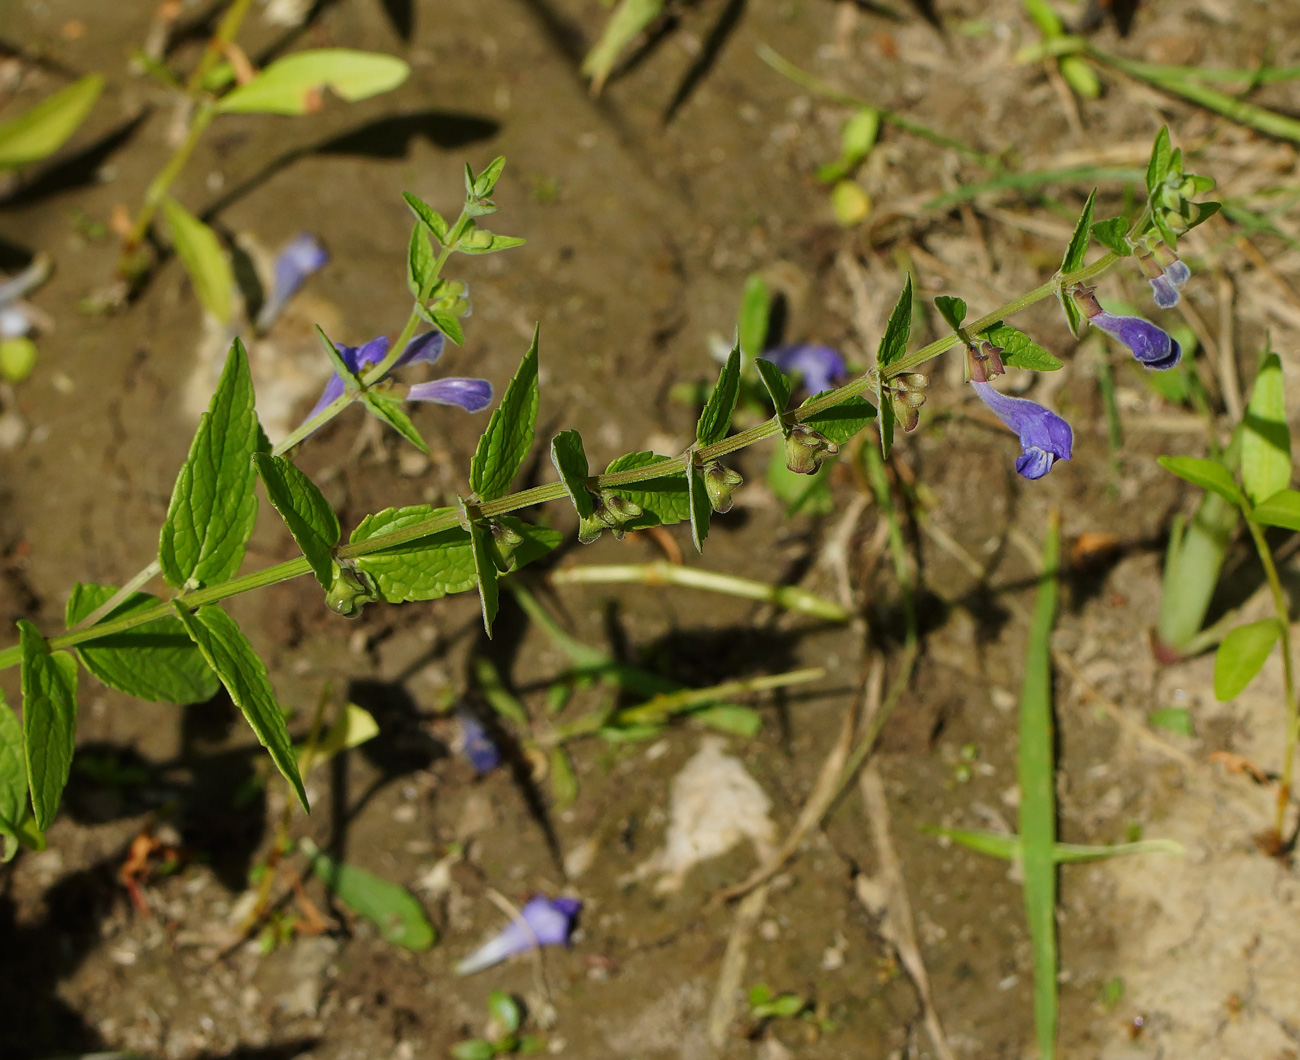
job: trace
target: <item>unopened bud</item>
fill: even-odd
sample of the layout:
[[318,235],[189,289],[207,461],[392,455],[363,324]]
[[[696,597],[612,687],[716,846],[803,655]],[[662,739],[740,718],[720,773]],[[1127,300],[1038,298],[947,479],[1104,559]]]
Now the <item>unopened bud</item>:
[[703,469],[702,473],[707,494],[713,511],[726,514],[733,507],[732,491],[743,482],[742,475],[716,461]]
[[366,604],[378,598],[378,593],[363,573],[350,567],[334,564],[334,579],[326,596],[326,603],[333,610],[344,617],[351,618],[358,617]]
[[826,457],[838,454],[839,446],[804,424],[795,424],[785,440],[786,467],[792,472],[811,475],[816,473]]
[[579,531],[579,541],[584,544],[594,543],[605,530],[610,530],[616,540],[621,540],[625,533],[624,524],[644,514],[642,507],[609,491],[602,491],[595,501],[595,507],[592,516],[580,518]]
[[499,521],[491,520],[488,524],[491,533],[494,550],[494,563],[501,572],[506,573],[516,570],[517,562],[514,552],[524,540],[523,536],[513,528]]
[[[924,394],[900,394],[896,393],[891,395],[895,418],[906,433],[916,429],[919,423],[919,406],[924,403]],[[920,401],[913,404],[910,398],[919,397]]]

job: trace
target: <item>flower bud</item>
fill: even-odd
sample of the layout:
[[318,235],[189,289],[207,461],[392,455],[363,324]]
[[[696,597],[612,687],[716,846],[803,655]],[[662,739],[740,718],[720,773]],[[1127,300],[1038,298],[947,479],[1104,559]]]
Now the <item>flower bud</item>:
[[785,451],[787,468],[792,472],[811,475],[816,473],[825,457],[838,454],[840,447],[804,424],[795,424],[785,439]]
[[732,491],[744,481],[740,474],[718,462],[714,462],[703,469],[702,473],[707,494],[713,511],[726,514],[733,507]]
[[351,567],[334,564],[334,579],[326,596],[326,603],[333,610],[344,617],[351,618],[358,617],[366,604],[380,598],[378,593],[362,572]]
[[495,520],[491,520],[488,524],[493,540],[495,552],[494,563],[501,572],[506,573],[513,571],[517,565],[515,550],[524,540],[523,536],[511,527]]
[[609,491],[602,491],[595,501],[595,507],[592,515],[580,518],[578,540],[584,544],[594,543],[606,529],[610,530],[616,540],[621,540],[625,533],[624,524],[644,514],[642,507]]
[[[924,401],[924,394],[904,393],[906,394],[892,393],[891,400],[895,417],[905,433],[916,429],[919,423],[919,407]],[[914,404],[912,399],[920,399]]]

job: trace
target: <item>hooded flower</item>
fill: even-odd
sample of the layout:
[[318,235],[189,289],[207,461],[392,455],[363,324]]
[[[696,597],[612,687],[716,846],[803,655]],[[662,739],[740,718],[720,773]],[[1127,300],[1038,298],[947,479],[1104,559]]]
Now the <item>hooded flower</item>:
[[[433,402],[458,406],[469,412],[480,412],[490,404],[493,391],[487,380],[467,378],[447,378],[414,385],[409,388],[408,400]],[[412,338],[392,367],[396,368],[417,362],[434,363],[440,357],[445,341],[443,334],[435,329]],[[388,352],[389,340],[382,335],[358,347],[335,345],[345,364],[354,372],[361,373],[365,368],[383,361]],[[345,382],[336,372],[327,383],[319,401],[307,417],[311,419],[345,392]]]
[[1016,471],[1027,479],[1038,479],[1046,475],[1057,459],[1070,459],[1072,455],[1072,431],[1068,423],[1054,412],[1032,401],[1002,394],[987,382],[972,381],[972,385],[979,396],[1001,421],[1018,434],[1023,452],[1016,462]]
[[1074,292],[1075,300],[1091,324],[1110,335],[1129,348],[1137,360],[1148,368],[1159,370],[1171,369],[1180,362],[1182,354],[1181,345],[1161,328],[1140,317],[1116,315],[1102,309],[1091,290],[1080,288]]
[[785,373],[798,375],[809,393],[815,394],[832,389],[849,376],[843,357],[836,350],[822,345],[804,344],[781,347],[764,352],[760,357],[773,363]]
[[529,901],[521,910],[521,918],[513,921],[497,935],[456,965],[457,975],[469,975],[495,965],[510,956],[536,947],[567,944],[574,920],[582,905],[578,899],[561,897],[553,900],[540,894]]
[[329,261],[329,254],[313,234],[302,232],[289,241],[280,251],[274,262],[272,288],[258,314],[257,326],[260,331],[265,331],[277,319],[292,296],[298,291],[309,276],[318,271]]
[[1139,252],[1138,261],[1153,290],[1153,298],[1158,308],[1167,309],[1176,306],[1180,300],[1180,289],[1190,277],[1190,268],[1165,245],[1160,243],[1153,252],[1145,255]]

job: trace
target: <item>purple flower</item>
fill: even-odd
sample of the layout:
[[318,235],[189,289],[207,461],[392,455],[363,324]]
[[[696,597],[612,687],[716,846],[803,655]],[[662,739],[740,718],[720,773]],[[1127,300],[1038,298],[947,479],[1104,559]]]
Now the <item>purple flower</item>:
[[1079,287],[1074,292],[1075,300],[1092,325],[1107,333],[1129,348],[1137,360],[1150,369],[1165,370],[1175,367],[1180,361],[1182,353],[1180,344],[1161,328],[1140,317],[1116,315],[1102,309],[1090,289]]
[[1046,475],[1057,459],[1070,459],[1072,455],[1072,431],[1068,423],[1057,414],[1035,402],[1002,394],[989,383],[974,381],[972,385],[979,396],[1001,421],[1018,434],[1023,452],[1016,462],[1016,471],[1027,479],[1039,479]]
[[463,751],[473,766],[477,774],[481,776],[493,770],[501,763],[501,753],[488,734],[486,729],[479,719],[469,711],[461,709],[457,714],[463,740]]
[[[467,378],[448,378],[414,385],[409,388],[407,399],[459,406],[469,412],[479,412],[486,408],[492,399],[492,386],[487,380]],[[446,340],[440,331],[432,330],[412,338],[392,367],[396,368],[418,362],[435,363],[441,355]],[[388,352],[389,340],[382,335],[358,347],[335,345],[344,362],[354,373],[361,373],[365,368],[383,361]],[[306,418],[310,419],[345,393],[345,382],[336,372],[327,383],[319,400]]]
[[1165,244],[1159,244],[1153,252],[1144,254],[1139,250],[1138,262],[1152,288],[1155,304],[1160,308],[1167,309],[1176,306],[1180,300],[1180,289],[1190,277],[1190,269]]
[[764,352],[760,357],[773,363],[785,373],[798,375],[809,392],[815,394],[832,389],[849,376],[843,357],[835,350],[824,345],[803,344],[781,347]]
[[521,918],[513,921],[497,935],[460,962],[455,969],[458,975],[469,975],[495,965],[510,956],[540,946],[567,944],[573,921],[583,904],[578,899],[561,897],[553,900],[538,894],[522,908]]
[[264,332],[277,319],[290,299],[301,287],[308,277],[323,267],[329,260],[329,253],[311,233],[302,232],[289,241],[280,251],[274,262],[272,288],[258,315],[257,328]]

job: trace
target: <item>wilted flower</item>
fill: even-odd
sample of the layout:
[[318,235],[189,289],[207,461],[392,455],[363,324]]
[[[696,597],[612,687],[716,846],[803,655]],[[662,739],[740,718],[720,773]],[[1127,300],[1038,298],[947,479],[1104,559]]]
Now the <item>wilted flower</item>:
[[849,374],[843,358],[836,350],[822,345],[803,344],[781,347],[764,352],[760,357],[774,364],[785,373],[798,375],[809,392],[815,394],[832,389],[846,379]]
[[482,723],[471,711],[463,709],[456,712],[463,739],[463,750],[478,775],[482,776],[496,768],[501,763],[501,753]]
[[290,299],[301,287],[308,277],[323,267],[329,260],[329,254],[313,234],[302,232],[289,241],[280,251],[275,260],[273,267],[272,287],[259,312],[256,324],[259,331],[266,331],[279,316]]
[[1001,421],[1018,434],[1023,452],[1016,462],[1016,471],[1027,479],[1037,479],[1046,475],[1057,459],[1070,459],[1072,455],[1072,431],[1068,423],[1054,412],[1032,401],[1001,394],[988,382],[972,381],[972,385],[979,396]]
[[[468,378],[445,378],[411,386],[406,396],[408,400],[427,401],[458,406],[469,412],[480,412],[490,404],[493,392],[487,380]],[[357,348],[336,344],[336,348],[344,362],[353,372],[360,373],[367,367],[382,362],[388,352],[389,340],[381,335]],[[443,334],[435,330],[413,337],[392,368],[419,362],[434,363],[440,357],[445,341]],[[319,401],[307,417],[311,419],[345,392],[345,382],[336,372],[327,383]]]
[[785,455],[787,468],[794,473],[811,475],[817,472],[826,458],[838,454],[840,447],[805,424],[794,424],[785,439]]
[[1171,369],[1179,363],[1182,353],[1180,344],[1161,328],[1140,317],[1116,315],[1102,309],[1091,289],[1080,287],[1075,289],[1074,298],[1082,311],[1092,325],[1104,331],[1129,348],[1137,360],[1149,368],[1159,370]]
[[562,897],[552,900],[538,894],[522,908],[521,918],[513,921],[495,937],[457,964],[455,971],[459,975],[469,975],[495,965],[510,956],[536,947],[567,944],[573,921],[583,904],[578,899]]

